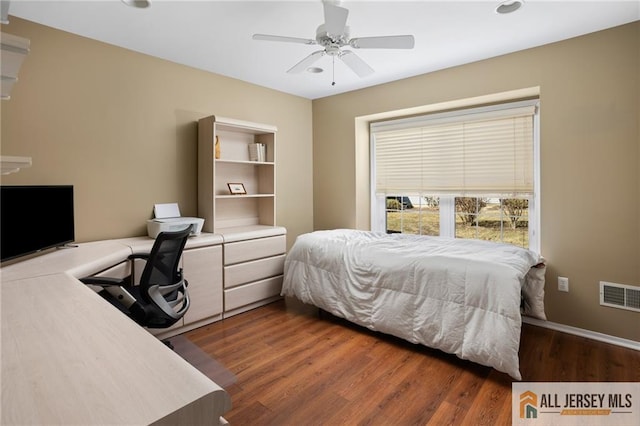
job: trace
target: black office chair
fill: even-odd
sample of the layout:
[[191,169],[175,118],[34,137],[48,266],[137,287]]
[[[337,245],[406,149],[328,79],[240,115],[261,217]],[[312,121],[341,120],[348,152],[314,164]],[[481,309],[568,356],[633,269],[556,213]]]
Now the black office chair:
[[[188,282],[183,276],[182,270],[179,266],[181,256],[191,229],[190,227],[183,231],[171,232],[162,232],[157,236],[150,254],[133,254],[128,257],[132,265],[132,273],[123,279],[93,276],[80,279],[84,284],[102,287],[99,294],[139,324],[151,328],[167,328],[174,324],[187,312],[190,303],[187,288]],[[134,264],[136,259],[146,260],[139,284],[134,283]]]

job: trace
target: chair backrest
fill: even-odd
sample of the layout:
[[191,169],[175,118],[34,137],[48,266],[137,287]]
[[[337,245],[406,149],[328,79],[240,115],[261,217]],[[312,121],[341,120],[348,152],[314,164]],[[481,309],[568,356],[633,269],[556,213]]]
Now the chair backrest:
[[159,285],[161,286],[174,284],[182,279],[181,270],[179,266],[180,259],[187,240],[191,231],[190,227],[182,231],[168,232],[162,232],[157,236],[141,276],[140,281],[140,285],[143,290],[142,294],[146,296],[147,290],[150,286]]

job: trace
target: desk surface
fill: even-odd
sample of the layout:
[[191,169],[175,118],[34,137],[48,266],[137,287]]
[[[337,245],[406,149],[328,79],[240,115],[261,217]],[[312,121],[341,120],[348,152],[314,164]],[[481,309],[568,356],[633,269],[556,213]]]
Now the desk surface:
[[[24,262],[2,270],[1,299],[2,389],[1,424],[218,424],[218,417],[232,406],[229,397],[225,391],[169,349],[160,341],[116,310],[90,289],[80,283],[73,275],[96,272],[107,262],[119,263],[133,250],[121,241],[112,241],[84,244],[77,248],[57,252]],[[32,275],[18,278],[30,269]]]
[[[134,252],[150,251],[155,240],[148,237],[133,237],[129,238],[99,241],[78,244],[77,247],[72,247],[55,249],[45,254],[6,266],[1,267],[0,272],[3,282],[32,277],[54,274],[64,272],[78,278],[91,275],[123,261]],[[223,240],[220,235],[207,233],[188,238],[186,249],[222,244]]]

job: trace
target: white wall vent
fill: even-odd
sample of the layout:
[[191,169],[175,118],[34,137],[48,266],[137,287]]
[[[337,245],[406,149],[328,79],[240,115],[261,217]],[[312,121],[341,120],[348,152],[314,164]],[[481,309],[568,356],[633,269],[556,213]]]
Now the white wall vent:
[[630,310],[640,312],[640,287],[626,285],[601,281],[600,284],[600,305],[617,308]]

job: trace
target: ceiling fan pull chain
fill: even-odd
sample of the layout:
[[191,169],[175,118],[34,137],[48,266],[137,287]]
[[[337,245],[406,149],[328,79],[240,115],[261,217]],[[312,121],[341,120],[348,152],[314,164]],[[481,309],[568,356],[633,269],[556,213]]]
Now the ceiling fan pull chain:
[[332,86],[335,86],[335,56],[332,56]]

